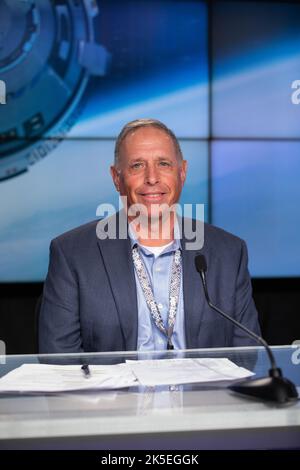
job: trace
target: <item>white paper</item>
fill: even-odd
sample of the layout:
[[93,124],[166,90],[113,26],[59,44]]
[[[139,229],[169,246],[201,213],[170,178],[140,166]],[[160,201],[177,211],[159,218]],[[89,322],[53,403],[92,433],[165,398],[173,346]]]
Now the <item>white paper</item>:
[[129,366],[141,385],[147,386],[164,385],[172,385],[177,384],[210,382],[240,379],[254,375],[252,372],[235,364],[227,358],[198,358],[193,359],[189,358],[179,359],[147,360],[134,361],[130,360],[126,361]]
[[113,365],[89,365],[91,376],[85,377],[79,365],[25,364],[15,369],[0,379],[0,392],[47,393],[92,390],[108,390],[119,389],[139,385],[152,387],[158,385],[172,385],[190,383],[197,383],[221,381],[240,379],[254,375],[251,371],[238,366],[226,358],[178,359],[143,360],[135,361],[129,360],[124,363]]
[[116,389],[133,386],[137,384],[136,379],[127,364],[123,363],[115,365],[93,365],[89,366],[90,372],[90,377],[85,377],[81,369],[81,365],[62,365],[40,364],[25,364],[15,369],[0,379],[0,392],[58,392],[101,389]]

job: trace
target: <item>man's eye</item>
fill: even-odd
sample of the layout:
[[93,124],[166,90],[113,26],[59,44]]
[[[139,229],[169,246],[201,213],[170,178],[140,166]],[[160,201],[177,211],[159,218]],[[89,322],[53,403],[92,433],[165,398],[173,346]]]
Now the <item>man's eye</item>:
[[162,161],[158,164],[160,164],[160,166],[166,167],[170,167],[171,165],[171,163],[167,161]]
[[131,169],[138,169],[142,168],[143,165],[142,162],[137,162],[131,165]]

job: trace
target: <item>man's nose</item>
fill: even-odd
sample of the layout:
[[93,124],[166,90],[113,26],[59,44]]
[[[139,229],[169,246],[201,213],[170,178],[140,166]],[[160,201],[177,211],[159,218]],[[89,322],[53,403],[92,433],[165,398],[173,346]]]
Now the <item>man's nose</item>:
[[154,185],[158,183],[159,181],[159,172],[157,167],[155,166],[157,165],[147,165],[145,172],[145,183],[147,184]]

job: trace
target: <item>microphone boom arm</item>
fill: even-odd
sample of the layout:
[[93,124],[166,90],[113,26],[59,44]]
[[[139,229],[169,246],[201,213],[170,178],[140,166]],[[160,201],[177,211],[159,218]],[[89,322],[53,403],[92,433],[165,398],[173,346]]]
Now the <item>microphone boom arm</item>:
[[245,326],[224,312],[216,306],[212,304],[208,292],[205,273],[202,270],[200,273],[202,280],[205,296],[208,304],[212,309],[216,311],[220,314],[225,318],[235,324],[234,325],[242,330],[263,346],[266,348],[271,364],[271,369],[274,371],[278,371],[280,376],[282,375],[280,370],[281,369],[277,368],[275,359],[271,349],[265,340],[250,330]]
[[223,311],[212,303],[209,296],[207,287],[206,276],[207,265],[205,257],[202,255],[197,255],[195,258],[195,266],[201,277],[205,296],[207,302],[210,307],[247,334],[263,346],[267,352],[271,364],[271,368],[269,371],[269,377],[265,377],[257,379],[248,379],[235,383],[227,388],[240,394],[267,400],[274,401],[281,404],[298,400],[298,393],[295,385],[289,380],[283,377],[281,370],[276,364],[275,358],[270,347],[265,340]]

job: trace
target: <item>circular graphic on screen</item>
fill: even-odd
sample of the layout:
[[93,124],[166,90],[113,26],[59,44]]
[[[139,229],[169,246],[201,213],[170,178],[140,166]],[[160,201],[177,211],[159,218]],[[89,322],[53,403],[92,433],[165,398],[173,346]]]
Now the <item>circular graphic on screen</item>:
[[40,160],[56,147],[76,121],[79,113],[79,103],[91,75],[104,75],[109,55],[103,46],[95,42],[94,26],[99,14],[98,6],[95,0],[4,0],[0,1],[0,79],[6,83],[6,104],[0,106],[0,180],[4,180],[25,172],[30,165]]

